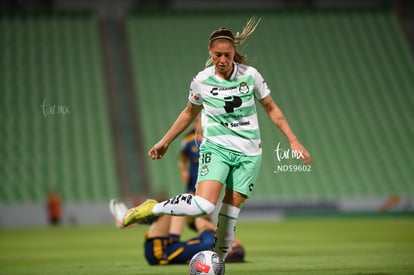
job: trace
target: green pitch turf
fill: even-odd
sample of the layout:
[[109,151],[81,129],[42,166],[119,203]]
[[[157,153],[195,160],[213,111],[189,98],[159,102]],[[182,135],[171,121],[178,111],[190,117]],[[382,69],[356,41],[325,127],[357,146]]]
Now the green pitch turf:
[[[237,236],[245,243],[247,263],[226,265],[226,274],[347,274],[414,274],[414,219],[410,217],[387,217],[383,218],[301,218],[289,219],[279,222],[255,222],[239,221]],[[0,274],[171,274],[188,274],[187,265],[167,266],[148,266],[143,256],[143,234],[147,227],[143,226],[121,230],[108,226],[100,227],[74,227],[27,229],[0,229]],[[187,230],[184,237],[192,236]]]

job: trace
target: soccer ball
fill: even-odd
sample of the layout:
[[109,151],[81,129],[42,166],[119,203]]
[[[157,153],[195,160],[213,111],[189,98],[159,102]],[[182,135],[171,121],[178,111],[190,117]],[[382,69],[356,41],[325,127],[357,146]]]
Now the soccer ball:
[[205,250],[206,251],[201,251],[195,254],[192,258],[189,264],[189,274],[192,275],[224,275],[225,270],[225,266],[223,261],[218,254],[213,251]]

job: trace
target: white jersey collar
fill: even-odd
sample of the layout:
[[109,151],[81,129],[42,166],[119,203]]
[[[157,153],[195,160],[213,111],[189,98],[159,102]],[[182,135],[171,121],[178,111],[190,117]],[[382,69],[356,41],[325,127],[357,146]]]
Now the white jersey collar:
[[[234,80],[236,77],[238,69],[238,63],[233,62],[234,69],[231,76],[230,76],[229,80]],[[221,81],[225,81],[226,80],[222,78],[217,76],[215,73],[215,69],[216,69],[214,65],[212,66],[213,68],[213,74],[215,78],[221,82]]]

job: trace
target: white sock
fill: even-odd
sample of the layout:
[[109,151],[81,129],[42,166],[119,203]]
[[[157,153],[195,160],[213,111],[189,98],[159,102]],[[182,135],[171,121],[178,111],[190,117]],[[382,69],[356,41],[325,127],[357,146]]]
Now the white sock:
[[224,261],[231,247],[235,234],[237,220],[240,212],[240,208],[227,204],[223,203],[218,216],[218,221],[216,235],[216,241],[215,245],[214,250]]
[[159,203],[155,205],[152,212],[156,215],[167,214],[167,215],[186,216],[198,216],[205,215],[209,214],[214,211],[215,205],[207,200],[201,197],[196,195],[186,194],[182,194],[174,197],[168,200]]

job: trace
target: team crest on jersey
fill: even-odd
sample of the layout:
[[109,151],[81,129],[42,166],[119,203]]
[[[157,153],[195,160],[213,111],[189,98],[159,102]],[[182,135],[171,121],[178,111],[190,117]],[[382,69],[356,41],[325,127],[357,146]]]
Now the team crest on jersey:
[[243,94],[245,94],[249,92],[249,87],[246,82],[241,82],[239,88],[239,92]]
[[209,172],[208,166],[207,165],[203,165],[200,172],[200,175],[203,176],[207,175]]

